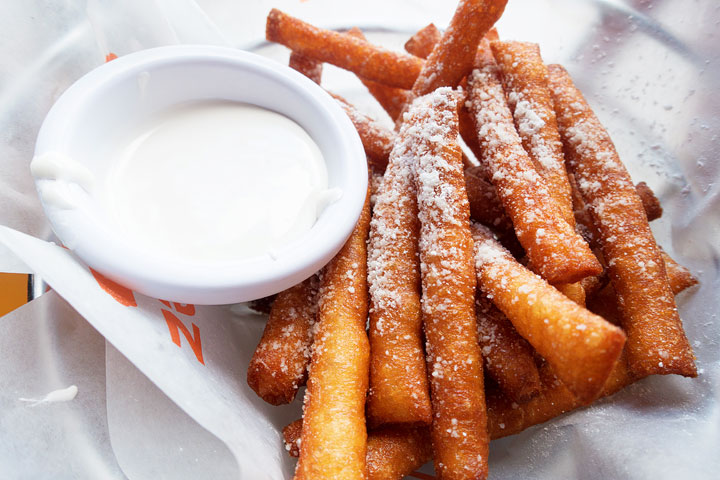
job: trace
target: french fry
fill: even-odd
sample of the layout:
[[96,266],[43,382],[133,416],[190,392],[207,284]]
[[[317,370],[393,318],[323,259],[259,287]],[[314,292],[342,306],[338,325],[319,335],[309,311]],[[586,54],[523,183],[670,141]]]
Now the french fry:
[[[400,115],[409,101],[412,97],[409,90],[393,87],[369,80],[359,76],[358,77],[372,95],[385,110],[393,121],[397,121]],[[412,54],[424,60],[431,51],[441,34],[432,23],[416,33],[405,45],[407,51]],[[359,28],[355,27],[348,31],[348,34],[356,36],[363,39],[366,39]],[[414,51],[408,50],[408,45],[410,49]]]
[[[487,399],[489,420],[488,427],[492,439],[500,438],[518,433],[534,425],[540,424],[583,405],[554,374],[552,368],[546,363],[540,369],[542,388],[540,394],[522,404],[518,404],[509,400],[496,392],[489,393]],[[636,380],[628,369],[623,355],[616,363],[599,396],[604,397],[613,394]]]
[[361,39],[345,34],[315,27],[273,8],[267,17],[266,36],[267,41],[280,43],[294,51],[322,62],[329,63],[351,71],[364,78],[390,86],[409,89],[413,86],[423,64],[422,60],[413,56],[394,52],[371,44]]
[[442,37],[442,34],[433,23],[431,23],[414,34],[404,45],[404,47],[407,52],[420,58],[427,59],[436,45]]
[[602,289],[606,285],[608,280],[606,276],[602,275],[597,276],[593,276],[584,278],[580,283],[583,288],[585,294],[586,302],[593,295]]
[[477,221],[493,228],[504,236],[510,234],[514,235],[512,222],[505,212],[496,190],[494,186],[483,178],[482,172],[482,167],[466,168],[465,172],[466,189],[470,207],[471,217]]
[[384,175],[378,172],[371,168],[371,172],[369,181],[370,195],[370,202],[371,212],[377,200],[377,196],[380,192],[384,179]]
[[485,225],[490,226],[497,232],[502,244],[515,255],[520,256],[524,255],[524,251],[515,234],[511,220],[505,213],[494,186],[483,178],[482,167],[465,168],[465,184],[471,212],[471,218]]
[[652,190],[650,188],[645,182],[640,182],[635,185],[635,189],[642,203],[649,222],[661,217],[663,212],[662,206]]
[[371,94],[378,102],[388,114],[393,121],[397,120],[405,105],[410,97],[410,93],[408,90],[387,86],[380,83],[358,77]]
[[540,275],[551,283],[573,283],[587,276],[599,274],[603,269],[586,243],[563,218],[559,210],[552,200],[547,186],[535,168],[521,144],[500,82],[498,69],[492,58],[480,53],[478,57],[481,62],[470,78],[470,108],[479,129],[478,137],[482,147],[482,160],[492,171],[492,180],[506,212],[512,220],[518,239],[526,251],[533,267]]
[[475,122],[472,115],[466,105],[464,103],[458,108],[459,122],[459,132],[461,137],[466,145],[470,150],[478,161],[482,158],[482,152],[478,138],[477,129]]
[[248,367],[247,380],[250,387],[269,404],[277,405],[289,403],[295,398],[298,388],[305,382],[312,338],[312,328],[315,321],[316,309],[317,277],[313,276],[303,282],[279,293],[270,310],[269,317],[262,336]]
[[373,168],[380,172],[384,171],[387,165],[389,154],[392,149],[394,140],[394,133],[369,117],[361,113],[345,99],[337,95],[330,93],[338,102],[350,119],[358,132],[364,148],[367,155]]
[[287,425],[282,431],[285,448],[289,455],[297,458],[300,454],[301,435],[303,422],[302,418],[300,418]]
[[271,307],[274,302],[276,298],[276,295],[272,295],[265,297],[249,302],[248,307],[253,310],[259,313],[268,314],[270,313]]
[[580,402],[560,380],[554,375],[552,370],[546,363],[540,368],[541,382],[541,392],[527,402],[520,404],[511,400],[503,395],[498,391],[488,391],[487,402],[489,417],[488,428],[493,438],[500,438],[518,433],[533,425],[540,424],[580,406]]
[[587,301],[587,308],[594,313],[617,325],[620,325],[620,313],[618,308],[617,297],[616,293],[611,284],[607,284],[601,289],[593,294]]
[[[586,238],[592,249],[596,251],[596,255],[603,256],[599,251],[600,245],[600,238],[599,233],[594,224],[590,211],[581,194],[574,175],[569,171],[568,178],[570,183],[574,214],[576,222],[576,227],[581,231],[584,238]],[[635,185],[635,189],[641,201],[644,210],[648,218],[648,221],[660,218],[662,211],[659,201],[652,190],[642,181]]]
[[[511,220],[507,215],[494,185],[486,179],[489,175],[483,165],[465,168],[466,187],[471,213],[471,218],[493,229],[500,236],[503,244],[508,236],[515,236]],[[583,230],[583,237],[592,240],[591,233],[585,234],[584,229],[589,228],[595,231],[592,221],[579,193],[571,180],[571,187],[576,226]],[[657,213],[657,209],[662,207],[652,205],[657,199],[649,188],[642,187],[638,183],[636,187],[643,200],[643,206],[649,216]],[[572,173],[567,178],[572,179]]]
[[507,0],[460,0],[449,25],[442,37],[429,56],[412,87],[413,95],[420,96],[445,86],[455,87],[472,69],[476,51],[481,40],[503,13]]
[[503,85],[523,147],[534,164],[537,171],[545,180],[552,199],[559,209],[562,216],[569,225],[574,226],[575,222],[572,205],[570,187],[565,167],[561,141],[548,85],[548,70],[541,57],[538,44],[509,41],[491,43],[490,47],[500,70]]
[[[614,323],[619,324],[621,316],[619,308],[617,295],[611,283],[610,283],[590,297],[587,305],[590,310]],[[691,286],[698,284],[698,280],[684,267],[680,265],[673,259],[662,250],[661,252],[668,276],[669,284],[674,297]]]
[[698,284],[698,279],[685,267],[679,264],[664,251],[661,248],[661,254],[665,265],[669,283],[673,295],[677,295],[686,289]]
[[[562,414],[583,406],[578,400],[555,375],[551,367],[546,363],[539,369],[541,380],[541,392],[521,405],[513,401],[498,391],[488,391],[487,397],[488,419],[488,429],[491,440],[497,439],[518,433],[532,426],[545,422]],[[369,479],[400,479],[431,459],[431,453],[429,447],[430,435],[426,428],[391,427],[369,432],[368,437],[367,460]],[[637,380],[628,369],[623,355],[616,364],[601,393],[601,397],[610,396]],[[302,420],[299,419],[287,426],[283,431],[286,448],[290,455],[297,456],[297,447]]]
[[472,241],[469,228],[469,208],[465,191],[460,148],[457,144],[457,95],[449,88],[441,88],[428,95],[415,99],[410,107],[400,134],[409,151],[416,159],[416,178],[419,218],[421,226],[419,243],[423,299],[422,310],[433,408],[432,439],[436,472],[444,479],[469,478],[485,478],[487,474],[488,442],[484,401],[482,360],[477,339],[477,329],[474,311],[474,272],[472,266]]
[[493,27],[486,33],[484,38],[489,42],[493,42],[498,41],[500,40],[499,35],[499,33],[496,27]]
[[553,368],[557,375],[581,402],[589,402],[597,397],[622,351],[625,336],[622,330],[570,300],[545,281],[518,263],[495,239],[488,229],[478,224],[473,224],[478,286],[508,318],[518,331]]
[[[598,258],[604,261],[600,247],[599,234],[594,224],[589,211],[578,189],[577,183],[573,174],[569,172],[568,177],[570,181],[574,213],[576,221],[576,228],[588,242]],[[642,202],[648,218],[658,219],[662,212],[659,202],[650,188],[644,182],[640,182],[635,187]],[[603,274],[599,276],[586,277],[581,282],[586,298],[591,298],[604,288],[608,281],[607,275]],[[610,310],[617,314],[617,307],[614,297],[615,293],[613,289],[613,299],[609,304],[601,305],[604,300],[600,298],[592,298],[592,311],[606,318],[603,312]],[[667,265],[668,274],[670,278],[670,265]],[[671,258],[670,262],[675,263]]]
[[368,437],[367,465],[368,469],[368,480],[400,480],[432,459],[432,446],[429,436],[429,429],[424,427],[389,426],[372,431]]
[[537,367],[534,360],[533,350],[529,345],[517,332],[510,321],[481,293],[477,293],[476,298],[476,313],[478,329],[478,337],[482,352],[485,368],[490,377],[494,379],[506,396],[513,401],[523,403],[539,393],[540,389],[540,379]]
[[[427,427],[394,426],[388,426],[368,432],[366,464],[367,462],[368,480],[400,480],[432,459],[432,453],[429,430]],[[298,419],[287,426],[283,430],[283,436],[286,449],[291,456],[296,457],[300,454],[298,446],[302,427],[302,419]]]
[[[482,157],[482,152],[477,132],[478,130],[475,120],[468,107],[466,101],[461,103],[458,111],[459,117],[459,127],[460,135],[467,146],[479,162]],[[476,62],[480,58],[491,55],[490,42],[498,40],[498,31],[493,27],[483,38],[480,43],[476,55]],[[467,81],[463,81],[462,87],[467,91]],[[489,180],[489,175],[484,179]]]
[[555,288],[568,298],[573,301],[580,306],[585,306],[586,296],[584,288],[582,282],[577,282],[573,283],[565,283],[557,284],[553,285]]
[[408,143],[408,130],[404,129],[390,155],[390,160],[374,207],[368,245],[368,280],[371,304],[369,330],[371,352],[370,363],[370,389],[366,410],[369,424],[373,427],[387,423],[431,424],[432,415],[423,345],[420,303],[420,272],[417,254],[418,250],[419,223],[413,160]]
[[[410,92],[404,89],[389,86],[357,76],[359,79],[372,95],[385,110],[393,121],[398,118],[409,98]],[[354,27],[346,33],[366,41],[366,39],[360,28]]]
[[571,196],[575,220],[576,229],[588,243],[593,250],[598,258],[602,260],[602,254],[599,250],[599,242],[597,230],[594,225],[586,204],[578,188],[576,179],[572,172],[568,172],[568,178],[571,188]]
[[323,270],[318,298],[318,311],[304,405],[304,419],[300,448],[300,455],[295,474],[296,479],[322,479],[363,478],[366,474],[366,447],[365,402],[368,385],[369,344],[365,329],[368,307],[367,292],[366,241],[370,223],[369,199],[367,199],[355,229],[341,250]]
[[618,156],[610,138],[565,70],[560,65],[550,65],[550,85],[569,169],[575,175],[580,192],[592,215],[594,224],[598,231],[603,255],[608,266],[608,272],[619,299],[623,327],[628,334],[627,351],[629,368],[639,376],[654,374],[679,374],[692,377],[697,375],[693,352],[683,330],[662,258],[651,231],[640,199],[628,173]]
[[[570,185],[564,162],[562,146],[548,85],[548,70],[541,57],[539,46],[533,43],[513,42],[498,42],[490,42],[490,47],[500,71],[503,85],[523,147],[532,161],[537,171],[545,180],[551,198],[565,221],[574,229],[575,221]],[[585,306],[585,292],[581,284],[577,283],[553,283],[557,289],[580,306]]]
[[289,66],[295,70],[301,73],[319,85],[321,84],[323,66],[322,62],[318,61],[311,57],[306,56],[300,53],[292,51],[290,55],[289,62]]
[[[557,377],[549,365],[545,362],[539,369],[541,381],[541,392],[523,404],[519,404],[507,398],[502,392],[489,390],[487,394],[488,428],[490,438],[494,440],[518,433],[530,427],[544,422],[575,409],[584,406],[566,387]],[[403,462],[403,455],[417,459],[422,458],[422,445],[428,443],[429,437],[427,430],[420,428],[395,429],[389,426],[384,431],[393,431],[391,448],[387,448],[388,443],[376,441],[377,432],[370,432],[368,436],[368,471],[394,471],[394,462]],[[639,379],[630,372],[623,354],[614,367],[599,396],[603,397],[612,395]],[[283,430],[286,449],[293,457],[302,420],[296,420]],[[402,478],[402,476],[376,476],[375,478]],[[390,451],[390,455],[381,455],[382,450]],[[429,451],[428,456],[425,461],[429,460]]]
[[[608,136],[561,67],[543,65],[537,44],[500,41],[493,26],[508,0],[460,0],[448,29],[443,36],[432,24],[416,33],[405,45],[411,56],[392,52],[368,43],[359,28],[343,34],[317,28],[274,9],[267,18],[266,36],[292,49],[290,64],[319,83],[323,61],[354,72],[395,122],[397,134],[379,125],[337,97],[360,134],[373,175],[363,216],[341,253],[325,268],[304,409],[305,418],[287,426],[283,433],[289,454],[300,457],[296,471],[297,479],[336,478],[401,479],[433,457],[438,478],[486,478],[489,439],[504,437],[614,393],[634,381],[654,373],[696,376],[694,360],[672,297],[698,280],[657,246],[647,223],[663,214],[658,199],[643,181],[634,187]],[[264,343],[272,343],[275,357],[262,350],[247,380],[262,395],[277,403],[289,401],[305,377],[285,379],[285,358],[311,340],[289,339],[276,319],[289,293],[282,293],[275,304]],[[478,159],[479,165],[460,151],[459,135]],[[363,330],[369,313],[369,340]],[[487,226],[468,222],[470,216]],[[505,249],[492,234],[498,232]],[[421,326],[426,340],[424,357]]]

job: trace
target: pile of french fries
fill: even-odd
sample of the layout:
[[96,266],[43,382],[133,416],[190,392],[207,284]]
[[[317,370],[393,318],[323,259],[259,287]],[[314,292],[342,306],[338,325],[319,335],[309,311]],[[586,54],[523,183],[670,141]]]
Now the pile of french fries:
[[[268,323],[248,370],[248,384],[271,404],[289,403],[306,383],[303,417],[283,430],[288,451],[298,458],[296,479],[400,479],[432,459],[439,479],[487,478],[489,440],[512,434],[613,393],[638,379],[657,374],[697,375],[693,354],[678,316],[674,296],[698,281],[657,246],[648,223],[663,212],[648,186],[633,184],[606,131],[561,65],[544,65],[537,44],[500,40],[493,26],[504,10],[506,0],[461,0],[448,28],[442,33],[431,24],[408,40],[402,54],[369,43],[357,28],[344,33],[320,29],[274,9],[267,18],[267,39],[291,48],[290,65],[319,84],[325,62],[354,72],[397,124],[394,131],[385,128],[336,95],[361,137],[373,175],[364,209],[350,238],[337,256],[317,275],[277,295],[270,309]],[[463,154],[462,142],[476,159]]]

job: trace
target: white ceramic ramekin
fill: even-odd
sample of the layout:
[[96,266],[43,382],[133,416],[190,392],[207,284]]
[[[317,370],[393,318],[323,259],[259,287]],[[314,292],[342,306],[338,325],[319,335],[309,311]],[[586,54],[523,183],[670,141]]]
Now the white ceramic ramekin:
[[[245,102],[284,114],[302,126],[319,146],[327,165],[329,187],[342,190],[341,198],[326,208],[311,229],[300,237],[273,252],[274,259],[268,255],[218,264],[208,264],[186,261],[172,261],[154,257],[120,233],[96,195],[79,188],[68,188],[74,208],[59,207],[51,202],[43,202],[44,209],[58,238],[88,265],[115,281],[145,295],[184,303],[221,304],[241,302],[276,293],[307,278],[330,260],[342,246],[354,227],[365,199],[367,184],[366,158],[358,135],[348,117],[326,92],[304,76],[279,63],[247,52],[211,46],[170,46],[141,51],[114,60],[90,72],[71,86],[52,107],[41,128],[37,139],[35,157],[51,152],[65,155],[87,167],[96,178],[102,179],[109,169],[110,149],[119,133],[126,132],[129,125],[177,104],[191,101],[217,99]],[[35,183],[40,192],[44,183],[59,180],[39,179]]]

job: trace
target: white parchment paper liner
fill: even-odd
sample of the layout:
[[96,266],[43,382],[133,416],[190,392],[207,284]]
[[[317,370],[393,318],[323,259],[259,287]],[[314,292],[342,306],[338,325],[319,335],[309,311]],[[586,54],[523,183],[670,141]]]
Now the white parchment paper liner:
[[[228,307],[196,307],[192,315],[183,314],[176,306],[134,294],[135,307],[119,304],[69,252],[43,241],[51,235],[41,212],[28,169],[37,130],[55,98],[77,78],[102,62],[109,52],[120,55],[144,48],[175,43],[212,43],[246,47],[285,62],[288,52],[279,46],[263,46],[264,17],[273,5],[314,23],[331,27],[365,26],[372,40],[400,49],[407,33],[431,21],[445,26],[455,6],[432,1],[366,2],[339,5],[329,0],[240,2],[225,0],[86,1],[88,2],[5,2],[0,8],[0,30],[8,40],[0,45],[0,225],[0,258],[0,272],[38,272],[55,290],[1,319],[0,468],[3,478],[288,478],[293,467],[280,443],[279,429],[299,415],[299,404],[276,408],[264,404],[245,386],[245,368],[262,329],[262,317]],[[699,379],[669,378],[648,378],[591,407],[564,416],[491,445],[492,478],[715,478],[720,468],[720,368],[718,310],[719,267],[718,140],[720,118],[717,31],[720,13],[712,1],[686,2],[657,1],[628,3],[563,0],[512,0],[499,26],[502,37],[540,42],[546,61],[565,63],[600,115],[636,181],[645,180],[661,198],[666,214],[652,226],[659,241],[672,256],[695,272],[702,284],[679,297],[681,314],[698,358]],[[325,84],[381,118],[383,114],[351,75],[326,67]],[[31,406],[19,398],[42,398],[47,392],[77,384],[79,395],[72,402]],[[173,342],[171,325],[162,310],[170,311],[187,330],[189,337],[177,328],[180,346]],[[189,343],[196,341],[194,324],[202,341],[202,364]]]

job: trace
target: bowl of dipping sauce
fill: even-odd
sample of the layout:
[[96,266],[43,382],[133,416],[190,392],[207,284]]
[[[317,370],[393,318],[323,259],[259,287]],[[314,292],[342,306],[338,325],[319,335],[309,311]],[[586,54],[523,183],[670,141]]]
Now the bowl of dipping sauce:
[[140,51],[112,61],[88,73],[71,86],[52,107],[39,132],[31,169],[43,207],[58,239],[89,266],[122,285],[148,296],[186,303],[225,304],[256,299],[279,292],[307,278],[325,265],[341,248],[359,217],[367,190],[366,158],[359,137],[347,115],[323,89],[297,72],[274,61],[247,52],[214,46],[172,46]]

